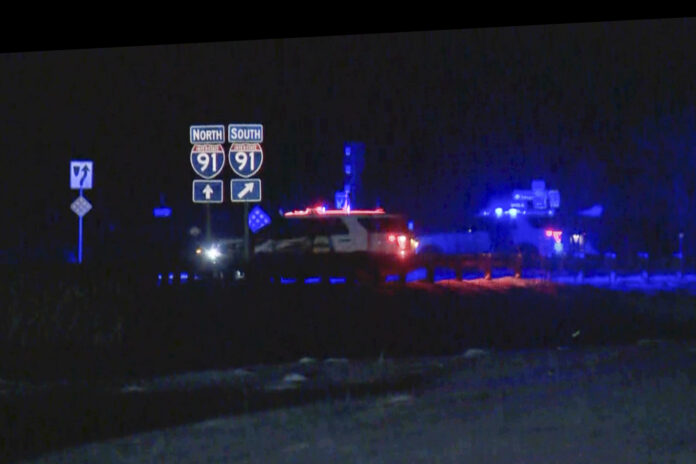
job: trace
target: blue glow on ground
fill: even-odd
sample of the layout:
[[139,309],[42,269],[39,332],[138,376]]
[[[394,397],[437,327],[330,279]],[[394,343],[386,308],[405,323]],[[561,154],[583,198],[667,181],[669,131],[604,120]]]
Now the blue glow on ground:
[[321,278],[319,277],[309,277],[308,279],[307,277],[304,281],[305,284],[316,284],[321,282]]
[[189,275],[185,272],[181,272],[183,273],[180,273],[180,280],[183,281],[189,280],[188,279]]
[[331,284],[344,283],[346,282],[346,279],[342,277],[331,277],[330,276],[329,281]]
[[416,281],[425,279],[427,276],[427,270],[424,268],[419,268],[421,269],[417,269],[410,272],[406,275],[405,281],[408,282]]
[[291,284],[296,282],[296,279],[292,278],[285,278],[281,277],[280,279],[280,283],[283,284]]
[[452,270],[446,269],[435,269],[434,274],[434,281],[444,280],[449,279],[453,279],[456,277],[456,273]]
[[506,269],[493,269],[491,273],[491,277],[493,278],[508,277],[514,276],[514,272],[510,270]]
[[467,272],[462,274],[462,280],[471,280],[480,279],[485,277],[485,274],[482,272]]
[[399,275],[387,275],[386,278],[386,282],[390,282],[399,281]]

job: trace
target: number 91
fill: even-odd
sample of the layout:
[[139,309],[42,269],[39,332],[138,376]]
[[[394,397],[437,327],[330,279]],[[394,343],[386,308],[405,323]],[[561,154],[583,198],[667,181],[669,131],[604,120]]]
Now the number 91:
[[248,162],[249,164],[249,170],[252,171],[255,169],[255,161],[254,152],[250,152],[248,153],[239,151],[241,152],[236,152],[235,156],[235,160],[238,165],[238,169],[241,171],[245,170]]
[[201,171],[206,171],[210,165],[212,159],[212,171],[215,172],[217,171],[217,159],[215,155],[216,154],[200,153],[197,156],[197,161],[201,166]]

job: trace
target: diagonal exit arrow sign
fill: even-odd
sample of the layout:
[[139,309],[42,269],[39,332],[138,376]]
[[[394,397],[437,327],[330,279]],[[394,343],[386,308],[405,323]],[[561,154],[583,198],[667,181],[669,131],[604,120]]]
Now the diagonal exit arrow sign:
[[239,192],[236,195],[238,199],[242,199],[249,193],[250,193],[254,191],[254,183],[252,182],[246,182],[243,189]]
[[261,179],[233,179],[230,184],[231,198],[231,202],[260,202],[262,197],[261,192]]

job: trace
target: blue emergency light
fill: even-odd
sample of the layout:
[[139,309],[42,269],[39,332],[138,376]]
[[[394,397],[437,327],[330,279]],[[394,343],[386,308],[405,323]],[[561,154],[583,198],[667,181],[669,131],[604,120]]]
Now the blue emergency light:
[[156,217],[170,217],[172,212],[172,209],[168,207],[157,207],[153,209],[153,216]]

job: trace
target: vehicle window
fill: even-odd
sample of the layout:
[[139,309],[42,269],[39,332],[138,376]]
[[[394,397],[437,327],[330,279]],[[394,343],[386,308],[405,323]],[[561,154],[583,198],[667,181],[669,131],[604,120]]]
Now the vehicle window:
[[558,221],[555,217],[537,217],[531,216],[526,218],[529,223],[533,228],[540,229],[544,229],[549,227],[553,227],[557,225]]
[[273,233],[278,239],[283,239],[322,235],[345,235],[349,234],[349,230],[340,218],[294,218],[292,219],[286,219],[279,221]]
[[358,221],[368,232],[408,232],[408,228],[406,222],[403,218],[395,217],[370,217],[368,218],[359,218]]

